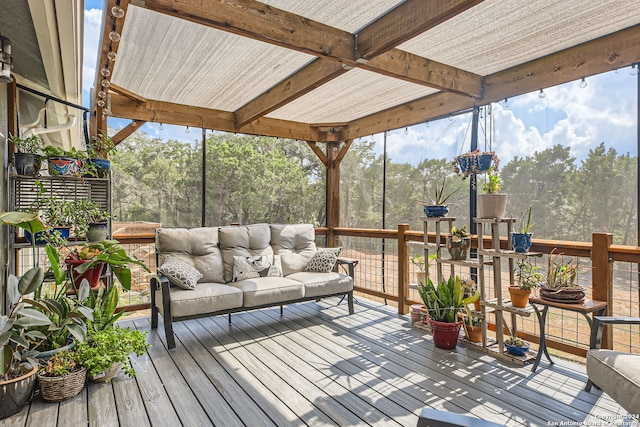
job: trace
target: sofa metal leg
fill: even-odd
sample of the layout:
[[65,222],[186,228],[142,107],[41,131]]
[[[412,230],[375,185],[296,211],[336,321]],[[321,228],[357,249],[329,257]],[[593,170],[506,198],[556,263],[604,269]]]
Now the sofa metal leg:
[[163,316],[164,323],[165,335],[167,342],[168,349],[172,349],[176,347],[174,333],[173,334],[172,322],[171,318],[165,315],[166,316]]
[[284,306],[280,305],[280,316],[284,315],[283,314],[283,307]]
[[590,392],[591,389],[593,385],[593,382],[589,379],[587,382],[586,386],[585,387],[585,391]]
[[349,315],[354,314],[354,302],[353,291],[350,291],[348,294],[348,303]]
[[158,309],[153,306],[152,305],[151,312],[151,329],[157,329],[158,323]]
[[228,323],[231,324],[231,313],[228,313]]

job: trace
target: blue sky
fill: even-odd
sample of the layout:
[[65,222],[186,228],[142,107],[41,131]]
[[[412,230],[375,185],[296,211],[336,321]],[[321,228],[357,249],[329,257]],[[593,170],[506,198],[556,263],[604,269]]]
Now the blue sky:
[[[501,102],[493,105],[494,132],[491,146],[498,154],[504,164],[516,156],[523,157],[559,144],[570,147],[572,155],[579,160],[584,159],[590,150],[604,141],[607,148],[612,147],[621,153],[637,156],[637,102],[637,77],[630,75],[629,66],[620,70],[586,78],[587,87],[581,89],[577,81],[545,89],[545,97],[540,99],[538,92],[522,95],[508,100],[508,107]],[[390,131],[387,139],[388,155],[394,162],[416,164],[426,158],[451,158],[469,149],[469,116],[458,116],[453,118],[415,125],[408,128]],[[83,105],[88,106],[90,89],[94,82],[103,0],[85,0],[85,45],[83,71]],[[191,142],[201,137],[201,131],[193,129],[187,134],[184,127],[165,125],[160,129],[158,124],[147,124],[140,129],[155,137]],[[376,152],[382,155],[384,134],[370,136],[376,141]],[[127,125],[127,120],[109,119],[109,126],[117,129]],[[479,145],[483,149],[485,136],[481,133]]]

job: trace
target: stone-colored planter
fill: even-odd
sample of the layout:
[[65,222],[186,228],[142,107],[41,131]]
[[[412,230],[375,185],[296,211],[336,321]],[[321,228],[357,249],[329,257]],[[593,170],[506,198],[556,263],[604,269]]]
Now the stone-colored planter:
[[452,260],[463,260],[467,259],[468,252],[471,245],[471,241],[470,237],[461,237],[459,241],[455,241],[453,237],[448,237],[446,243],[446,247],[450,254]]
[[503,218],[506,210],[507,194],[482,194],[477,196],[477,216],[480,218]]

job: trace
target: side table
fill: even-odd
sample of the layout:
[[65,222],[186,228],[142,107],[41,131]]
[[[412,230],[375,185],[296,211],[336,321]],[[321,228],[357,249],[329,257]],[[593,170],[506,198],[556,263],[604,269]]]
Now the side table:
[[[592,320],[589,314],[593,313],[597,316],[603,315],[607,306],[607,302],[587,299],[584,302],[571,304],[548,301],[538,297],[530,297],[529,301],[533,308],[539,321],[540,337],[539,349],[534,363],[532,367],[532,372],[535,372],[541,360],[543,352],[550,364],[554,363],[549,355],[546,344],[546,335],[545,328],[548,309],[551,307],[557,308],[582,314],[588,322],[590,329],[592,326]],[[538,306],[542,307],[541,311]]]

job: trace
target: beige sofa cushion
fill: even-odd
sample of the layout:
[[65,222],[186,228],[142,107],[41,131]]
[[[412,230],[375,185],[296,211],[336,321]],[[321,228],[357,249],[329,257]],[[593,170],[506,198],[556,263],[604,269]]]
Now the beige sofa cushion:
[[287,279],[295,280],[303,283],[305,290],[305,297],[312,297],[347,292],[353,290],[353,281],[350,276],[332,272],[327,273],[309,272],[299,272],[287,276]]
[[228,282],[232,281],[234,263],[233,256],[240,256],[275,255],[270,245],[270,229],[268,224],[254,224],[256,225],[238,226],[230,226],[220,227],[218,233],[223,262],[224,274],[224,282]]
[[253,279],[247,279],[236,282],[229,283],[229,286],[235,287],[243,292],[243,303],[244,307],[253,307],[281,302],[286,303],[287,301],[299,299],[304,297],[304,287],[301,282],[281,277],[262,277]]
[[[171,312],[172,316],[177,317],[196,315],[235,308],[242,307],[243,303],[243,293],[237,288],[219,283],[199,283],[194,290],[188,290],[177,287],[170,287],[171,305]],[[159,289],[156,293],[156,304],[161,314],[164,315],[162,293]]]
[[307,264],[316,252],[315,235],[315,230],[312,224],[271,224],[271,243],[274,253],[281,256],[283,271],[284,276],[304,270]]
[[218,227],[205,227],[203,228],[160,228],[156,230],[156,247],[159,257],[159,266],[165,262],[165,257],[169,255],[196,268],[203,276],[198,283],[210,282],[224,283],[222,256],[218,244]]
[[640,364],[640,355],[620,352],[612,350],[589,350],[587,354],[586,365],[588,377],[599,387],[631,414],[640,414],[640,370],[637,369]]

